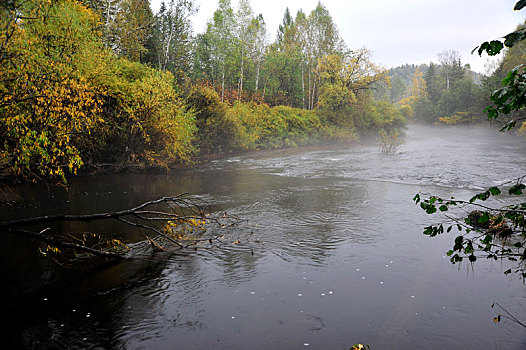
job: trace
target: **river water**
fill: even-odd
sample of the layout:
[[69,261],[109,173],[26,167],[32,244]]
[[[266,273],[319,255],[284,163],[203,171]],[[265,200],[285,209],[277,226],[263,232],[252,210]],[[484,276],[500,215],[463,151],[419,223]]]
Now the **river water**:
[[411,200],[418,191],[466,199],[481,189],[526,174],[526,141],[488,129],[448,128],[410,126],[404,143],[395,155],[384,156],[376,143],[302,148],[255,153],[218,160],[167,175],[128,174],[72,178],[69,191],[44,186],[18,189],[24,198],[5,206],[4,216],[91,212],[123,209],[157,197],[188,192],[206,197],[219,209],[245,220],[227,234],[224,244],[207,249],[164,253],[134,259],[87,274],[71,274],[56,287],[24,296],[32,288],[26,280],[49,280],[49,262],[35,257],[36,247],[2,237],[1,248],[3,286],[2,319],[9,322],[1,332],[10,348],[69,349],[347,349],[357,343],[369,344],[372,349],[526,349],[526,329],[506,318],[496,325],[492,318],[503,311],[490,306],[496,302],[526,322],[526,288],[516,275],[503,276],[507,263],[481,260],[472,267],[468,264],[452,265],[445,255],[455,234],[432,238],[422,236],[422,228],[439,219],[425,215]]

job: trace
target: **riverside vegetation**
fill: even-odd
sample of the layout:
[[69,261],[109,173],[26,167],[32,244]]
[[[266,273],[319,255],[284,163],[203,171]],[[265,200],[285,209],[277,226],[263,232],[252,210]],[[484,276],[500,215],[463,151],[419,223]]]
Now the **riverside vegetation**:
[[397,105],[373,99],[370,87],[380,82],[388,82],[386,71],[373,64],[366,49],[348,50],[328,12],[320,3],[308,16],[300,10],[294,20],[287,9],[275,43],[270,44],[262,15],[253,15],[249,1],[241,0],[238,10],[234,10],[228,0],[221,1],[204,34],[193,36],[189,18],[196,10],[194,2],[185,0],[170,0],[162,5],[158,13],[153,15],[148,0],[109,1],[105,0],[37,0],[33,1],[15,0],[1,3],[0,62],[0,176],[2,183],[34,181],[45,179],[66,183],[66,177],[82,169],[170,167],[195,162],[200,156],[259,149],[268,149],[315,143],[356,140],[360,134],[401,129],[406,121]]

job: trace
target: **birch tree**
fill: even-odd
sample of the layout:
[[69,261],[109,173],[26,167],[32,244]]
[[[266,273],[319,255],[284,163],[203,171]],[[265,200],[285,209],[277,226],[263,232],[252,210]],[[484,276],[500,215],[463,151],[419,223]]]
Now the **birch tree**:
[[156,24],[155,28],[157,39],[157,54],[158,66],[161,70],[173,72],[176,78],[180,78],[183,74],[189,71],[190,61],[192,49],[192,29],[190,21],[190,17],[196,13],[197,9],[192,0],[169,0],[167,4],[163,1],[159,12],[156,16]]

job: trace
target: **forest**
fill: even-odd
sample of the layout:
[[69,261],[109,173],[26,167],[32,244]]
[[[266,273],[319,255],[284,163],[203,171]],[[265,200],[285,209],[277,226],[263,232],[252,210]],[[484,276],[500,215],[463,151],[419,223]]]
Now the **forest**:
[[287,9],[273,41],[262,15],[254,13],[249,0],[241,0],[237,8],[233,8],[230,0],[221,0],[204,33],[194,34],[190,20],[198,9],[192,0],[170,0],[163,2],[157,14],[152,11],[149,0],[76,0],[38,1],[17,0],[3,3],[0,55],[0,178],[4,181],[32,181],[49,178],[64,182],[69,174],[76,174],[79,169],[86,171],[162,168],[194,163],[204,156],[250,150],[289,147],[306,144],[353,141],[364,135],[396,138],[408,119],[420,122],[450,124],[483,122],[486,118],[482,111],[507,71],[524,60],[524,43],[509,49],[497,68],[488,77],[473,72],[454,50],[439,53],[439,62],[417,66],[409,65],[387,69],[374,63],[368,48],[355,48],[343,41],[328,10],[320,3],[309,13],[300,10],[294,15]]
[[163,3],[158,13],[153,14],[148,0],[19,1],[3,2],[0,56],[0,134],[3,141],[0,150],[0,178],[5,180],[28,181],[49,178],[65,181],[68,174],[77,172],[81,168],[88,170],[139,168],[165,168],[194,162],[202,156],[248,150],[295,146],[303,144],[355,140],[360,133],[402,128],[405,121],[400,109],[393,104],[372,98],[372,86],[388,79],[386,70],[372,63],[366,49],[350,50],[339,36],[337,28],[327,10],[321,3],[308,15],[299,10],[294,19],[287,10],[275,41],[270,43],[263,16],[253,14],[249,0],[241,1],[238,9],[233,9],[229,0],[221,0],[204,33],[193,36],[190,19],[197,9],[193,1],[173,0]]

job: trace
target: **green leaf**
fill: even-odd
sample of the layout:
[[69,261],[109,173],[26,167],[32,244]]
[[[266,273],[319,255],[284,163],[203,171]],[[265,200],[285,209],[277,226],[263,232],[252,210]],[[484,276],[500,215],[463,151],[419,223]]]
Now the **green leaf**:
[[439,208],[440,211],[443,212],[448,211],[448,207],[445,205],[441,205]]
[[486,108],[485,107],[484,112],[487,113],[488,117],[489,120],[494,119],[496,119],[498,116],[498,112],[496,108],[492,106],[490,106]]
[[487,244],[491,243],[493,238],[492,237],[491,235],[486,235],[484,239],[483,238],[482,243]]
[[489,47],[485,50],[489,54],[487,55],[493,56],[499,54],[504,47],[504,45],[501,41],[495,40],[494,40],[489,43]]
[[478,53],[480,57],[485,50],[488,55],[493,56],[494,56],[500,53],[504,47],[504,45],[501,41],[497,40],[494,40],[490,42],[486,42],[482,43],[479,47],[477,47],[471,51],[473,52],[478,49]]
[[500,195],[501,193],[500,189],[496,187],[490,187],[488,191],[492,194],[490,195],[497,196],[495,195]]
[[473,263],[474,262],[477,260],[476,256],[472,254],[473,255],[471,255],[468,257],[469,261]]
[[517,184],[513,186],[509,189],[509,194],[512,195],[521,195],[522,193],[522,189],[523,191],[526,187],[525,185],[521,183],[522,184]]
[[449,250],[447,253],[447,256],[452,256],[454,252],[453,250]]
[[415,200],[415,204],[418,204],[420,201],[420,195],[418,194],[416,194],[413,199],[414,202]]
[[525,32],[520,30],[508,34],[503,38],[505,38],[504,45],[507,47],[512,47],[519,42],[525,39],[526,37],[526,33],[523,33]]
[[424,201],[420,203],[421,208],[426,211],[427,214],[432,214],[436,212],[437,210],[435,206],[434,205]]
[[480,217],[479,218],[477,221],[479,224],[484,224],[488,222],[489,222],[490,218],[487,212],[484,212],[482,216]]

